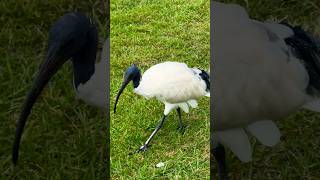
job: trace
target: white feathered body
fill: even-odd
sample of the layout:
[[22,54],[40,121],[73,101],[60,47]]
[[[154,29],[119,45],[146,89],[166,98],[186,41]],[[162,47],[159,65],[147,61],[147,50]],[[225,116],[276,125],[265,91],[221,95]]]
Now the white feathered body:
[[235,5],[228,5],[220,3],[214,3],[214,32],[213,36],[214,40],[214,75],[213,79],[214,95],[214,124],[215,140],[227,146],[243,161],[247,161],[251,160],[251,147],[246,133],[249,132],[257,138],[262,143],[269,146],[274,145],[280,140],[280,133],[277,127],[272,120],[276,120],[281,119],[296,111],[305,104],[313,100],[306,92],[309,81],[307,72],[300,60],[295,57],[291,48],[285,44],[284,38],[293,35],[293,31],[286,26],[275,23],[263,23],[249,19],[248,15],[242,7]]
[[166,115],[173,109],[180,107],[186,112],[188,112],[188,105],[195,107],[197,106],[196,98],[197,99],[208,94],[206,84],[198,74],[202,72],[195,68],[189,68],[186,64],[177,62],[164,62],[155,65],[146,70],[143,75],[139,85],[134,91],[138,94],[148,99],[151,98],[156,98],[161,102],[165,103],[166,108],[164,114]]

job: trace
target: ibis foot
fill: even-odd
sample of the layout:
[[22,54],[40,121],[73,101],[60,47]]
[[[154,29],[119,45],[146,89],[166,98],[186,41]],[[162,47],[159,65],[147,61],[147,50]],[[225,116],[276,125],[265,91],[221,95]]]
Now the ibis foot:
[[149,146],[149,144],[152,139],[155,135],[161,128],[165,120],[166,116],[165,114],[162,119],[158,124],[156,128],[152,133],[150,136],[145,142],[143,146],[141,146],[137,152],[146,151],[148,146]]
[[146,144],[145,144],[141,146],[137,152],[137,153],[142,152],[148,151],[147,150],[148,145]]
[[185,132],[186,126],[181,124],[182,125],[178,125],[180,126],[176,129],[182,134]]

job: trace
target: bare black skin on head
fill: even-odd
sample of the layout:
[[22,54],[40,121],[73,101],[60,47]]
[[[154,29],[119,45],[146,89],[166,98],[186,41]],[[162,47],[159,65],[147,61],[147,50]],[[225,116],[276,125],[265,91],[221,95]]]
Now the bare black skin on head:
[[94,72],[94,67],[98,43],[98,37],[96,28],[89,18],[80,13],[68,13],[59,19],[51,28],[49,34],[49,38],[47,55],[45,60],[42,64],[30,90],[22,107],[20,116],[16,126],[15,138],[13,147],[12,158],[13,163],[16,164],[18,160],[20,142],[26,121],[37,98],[45,86],[51,78],[67,60],[71,58],[74,68],[74,82],[76,87],[81,83],[88,81]]
[[116,113],[116,107],[120,96],[127,85],[131,80],[133,83],[133,87],[136,88],[139,86],[140,81],[141,77],[141,73],[137,66],[135,65],[131,65],[125,72],[123,81],[121,86],[116,97],[115,103],[114,106],[114,113]]

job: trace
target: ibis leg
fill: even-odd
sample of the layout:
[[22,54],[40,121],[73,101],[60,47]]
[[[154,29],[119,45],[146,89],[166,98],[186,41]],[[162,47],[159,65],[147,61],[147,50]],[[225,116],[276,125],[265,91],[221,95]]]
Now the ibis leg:
[[142,151],[146,151],[149,144],[152,139],[155,135],[161,128],[165,120],[166,116],[165,114],[162,119],[158,124],[156,128],[152,133],[148,139],[146,141],[143,146],[141,146],[139,150],[138,151],[138,152]]
[[183,125],[181,115],[181,111],[180,107],[178,108],[177,109],[177,110],[179,118],[179,125],[178,129],[181,130],[183,130]]
[[213,150],[213,152],[212,152],[218,164],[218,172],[219,180],[227,180],[227,174],[225,158],[225,148],[220,144],[216,144],[218,145],[214,145]]

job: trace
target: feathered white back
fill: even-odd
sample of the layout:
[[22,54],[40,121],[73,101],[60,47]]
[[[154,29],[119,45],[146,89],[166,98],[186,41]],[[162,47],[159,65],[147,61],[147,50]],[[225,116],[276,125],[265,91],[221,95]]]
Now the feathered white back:
[[207,94],[206,89],[206,83],[200,78],[199,74],[201,71],[197,69],[189,68],[186,64],[177,62],[164,62],[155,65],[146,70],[143,75],[139,85],[134,92],[145,97],[146,98],[156,98],[162,102],[165,103],[166,107],[165,114],[168,114],[171,110],[175,108],[180,107],[186,112],[188,112],[188,105],[196,108],[197,104],[195,100]]
[[250,132],[254,136],[263,144],[268,145],[275,145],[280,139],[280,133],[277,127],[271,120],[277,120],[285,117],[310,101],[311,97],[307,95],[305,90],[309,80],[307,72],[299,59],[295,58],[290,48],[285,43],[283,39],[292,35],[293,31],[286,26],[274,23],[263,23],[250,19],[244,9],[237,5],[230,5],[214,2],[214,32],[213,37],[215,46],[214,49],[214,75],[213,79],[214,89],[214,125],[216,141],[219,141],[229,147],[241,160],[246,161],[251,160],[251,149],[246,132]]
[[151,98],[155,97],[162,102],[175,103],[185,102],[191,99],[197,99],[206,94],[206,84],[192,69],[188,68],[186,64],[177,62],[165,62],[154,65],[145,71],[140,82],[140,84],[135,90],[136,93],[141,95],[147,98]]

